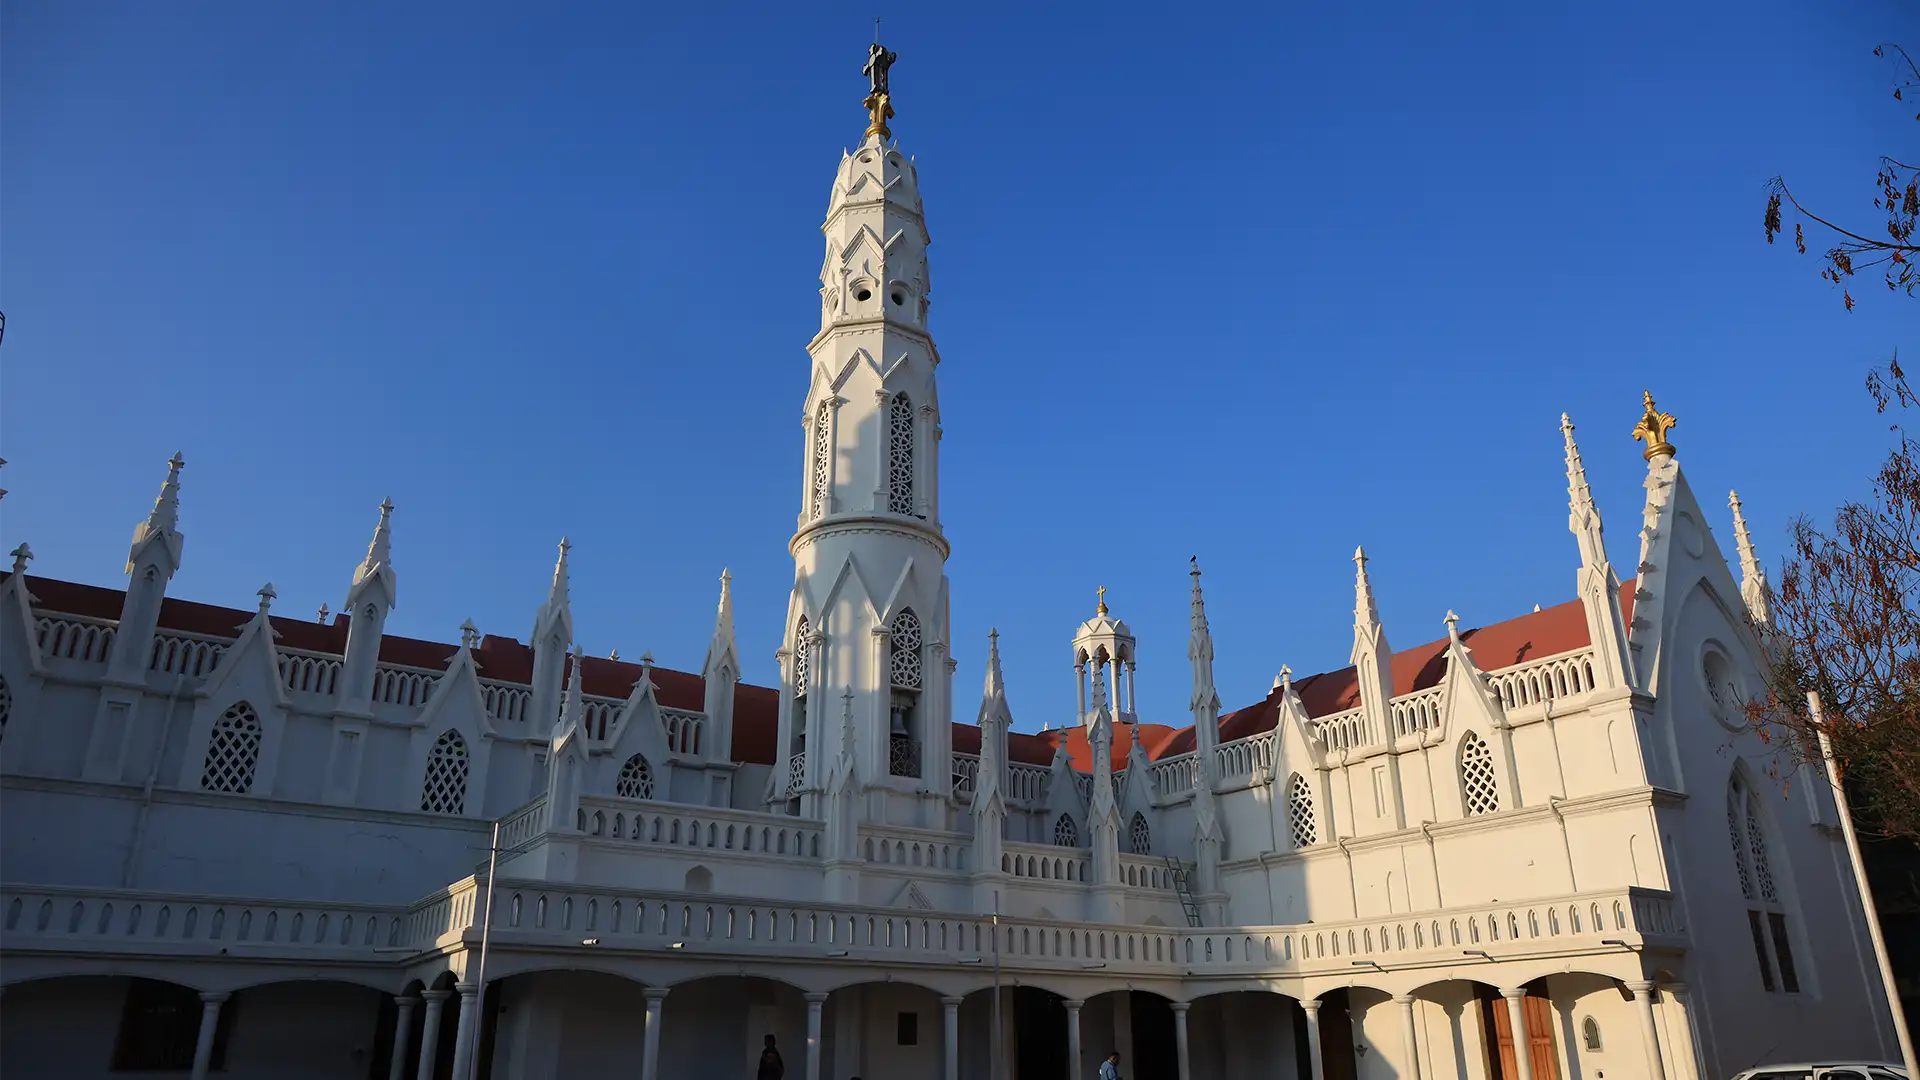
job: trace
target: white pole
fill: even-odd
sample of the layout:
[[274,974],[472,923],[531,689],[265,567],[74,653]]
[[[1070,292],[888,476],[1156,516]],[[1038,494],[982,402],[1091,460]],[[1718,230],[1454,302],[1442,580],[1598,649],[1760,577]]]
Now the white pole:
[[1920,1080],[1920,1069],[1891,966],[1851,816],[1850,808],[1827,733],[1821,702],[1817,692],[1809,692],[1808,701],[1826,771],[1835,800],[1865,919],[1881,974],[1894,1028],[1908,1076]]
[[[474,1008],[480,1011],[484,1006],[486,991],[485,976],[491,925],[495,899],[494,884],[499,844],[500,822],[494,821],[488,866],[486,906],[483,915],[482,938],[475,983]],[[469,1057],[469,1075],[465,1080],[478,1080],[479,1053],[484,1017],[476,1015]]]

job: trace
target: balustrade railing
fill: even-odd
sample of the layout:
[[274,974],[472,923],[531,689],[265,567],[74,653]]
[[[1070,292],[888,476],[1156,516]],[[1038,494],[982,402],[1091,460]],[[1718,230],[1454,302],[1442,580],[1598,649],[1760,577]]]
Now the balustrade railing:
[[485,707],[494,721],[501,723],[520,723],[526,721],[531,707],[531,689],[525,686],[488,680],[480,680]]
[[1441,710],[1444,693],[1444,684],[1394,699],[1389,703],[1395,738],[1416,735],[1441,726]]
[[1011,763],[1007,768],[1007,796],[1009,800],[1031,804],[1042,804],[1046,801],[1051,775],[1050,768],[1020,763]]
[[660,712],[669,751],[676,754],[692,756],[703,754],[704,713],[687,710],[662,708]]
[[1275,742],[1273,733],[1269,731],[1219,745],[1215,750],[1216,773],[1222,781],[1232,782],[1250,778],[1259,769],[1272,769],[1275,759]]
[[822,829],[819,822],[784,815],[593,796],[583,797],[574,822],[576,830],[588,836],[640,844],[810,858],[821,856]]
[[202,678],[211,674],[231,642],[201,635],[168,632],[156,633],[148,670],[168,674]]
[[428,701],[441,673],[423,669],[382,664],[376,670],[372,699],[376,702],[406,706],[424,706]]
[[980,760],[977,755],[954,753],[951,760],[952,785],[955,794],[971,796],[976,789]]
[[868,826],[861,829],[861,855],[868,863],[902,866],[924,871],[965,871],[970,869],[971,838],[967,836],[884,826]]
[[604,740],[625,705],[625,699],[588,696],[584,696],[582,704],[582,723],[587,734],[595,739]]
[[43,659],[58,659],[92,663],[105,663],[109,657],[116,630],[115,621],[73,615],[40,616],[35,619],[37,645]]
[[1519,707],[1593,690],[1597,685],[1593,668],[1591,647],[1546,657],[1487,674],[1489,684],[1507,708]]
[[375,948],[399,944],[403,932],[395,909],[371,905],[310,904],[140,892],[44,887],[0,890],[5,899],[4,933],[10,949],[63,944],[85,948],[175,953],[197,949],[210,954],[311,953],[342,952],[370,953]]
[[1199,764],[1192,753],[1162,759],[1151,766],[1149,772],[1153,794],[1158,798],[1172,797],[1192,791]]
[[1312,720],[1311,725],[1327,749],[1347,751],[1369,747],[1378,744],[1365,717],[1364,711],[1360,709],[1351,709]]
[[277,662],[283,685],[288,691],[330,696],[336,693],[343,662],[339,657],[301,650],[281,649],[277,651]]

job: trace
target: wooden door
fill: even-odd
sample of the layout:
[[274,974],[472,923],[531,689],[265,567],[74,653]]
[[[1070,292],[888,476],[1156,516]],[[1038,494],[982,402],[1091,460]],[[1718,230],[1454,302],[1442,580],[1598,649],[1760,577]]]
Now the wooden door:
[[[1486,1035],[1490,1080],[1520,1080],[1509,1009],[1505,999],[1489,990],[1481,995],[1483,1026]],[[1529,993],[1522,1001],[1526,1044],[1533,1080],[1559,1080],[1556,1049],[1553,1039],[1553,1017],[1549,999]]]
[[1325,1080],[1355,1080],[1355,1051],[1348,993],[1344,988],[1321,995],[1322,1007],[1319,1012],[1319,1020]]

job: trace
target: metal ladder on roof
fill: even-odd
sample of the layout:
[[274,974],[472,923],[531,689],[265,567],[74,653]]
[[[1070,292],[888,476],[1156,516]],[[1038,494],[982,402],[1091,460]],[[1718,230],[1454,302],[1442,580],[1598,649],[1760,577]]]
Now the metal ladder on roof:
[[1181,903],[1189,925],[1194,928],[1202,925],[1201,912],[1188,885],[1188,873],[1184,865],[1171,856],[1166,856],[1165,860],[1174,888]]

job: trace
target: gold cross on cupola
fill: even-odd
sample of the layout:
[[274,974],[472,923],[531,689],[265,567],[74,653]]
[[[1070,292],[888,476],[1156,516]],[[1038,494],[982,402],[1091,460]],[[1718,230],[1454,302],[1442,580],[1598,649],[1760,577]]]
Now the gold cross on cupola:
[[1672,414],[1658,410],[1649,389],[1643,395],[1645,412],[1632,432],[1633,439],[1647,443],[1643,456],[1650,461],[1657,457],[1672,457],[1676,450],[1666,437],[1667,432],[1678,423]]
[[1097,589],[1097,607],[1096,616],[1103,616],[1108,614],[1108,607],[1105,603],[1104,599],[1104,595],[1107,590],[1105,586],[1099,586]]

